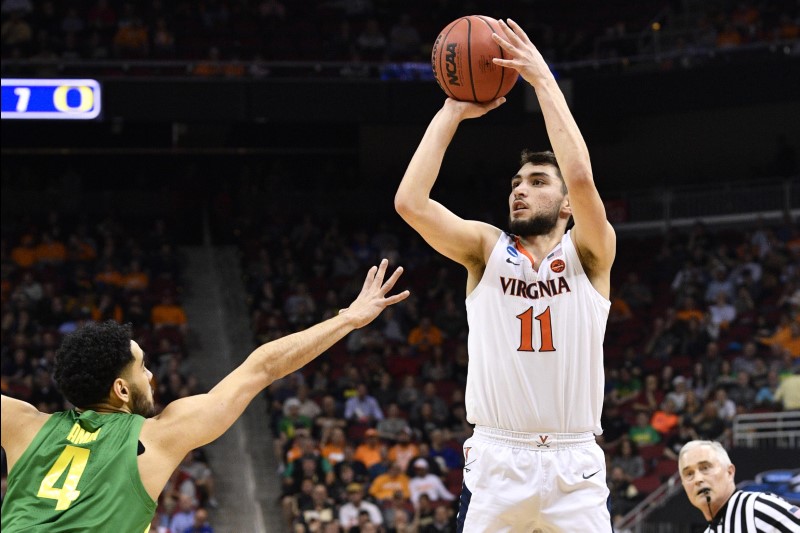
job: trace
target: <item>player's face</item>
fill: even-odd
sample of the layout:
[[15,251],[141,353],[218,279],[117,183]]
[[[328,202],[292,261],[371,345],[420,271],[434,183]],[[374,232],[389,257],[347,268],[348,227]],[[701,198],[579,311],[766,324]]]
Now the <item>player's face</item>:
[[135,341],[131,341],[131,351],[134,356],[134,360],[129,368],[128,379],[130,387],[130,406],[132,413],[145,417],[153,416],[155,409],[151,382],[153,375],[144,364],[144,354],[142,350]]
[[516,235],[525,236],[545,235],[551,232],[556,226],[566,203],[563,182],[556,172],[554,167],[547,165],[533,165],[529,163],[524,165],[512,179],[511,184],[511,192],[509,196],[509,230]]
[[735,466],[731,465],[723,465],[712,448],[705,446],[699,446],[685,453],[679,465],[682,484],[691,503],[700,510],[706,512],[709,506],[706,496],[711,497],[711,505],[712,509],[719,509],[735,490],[734,477]]

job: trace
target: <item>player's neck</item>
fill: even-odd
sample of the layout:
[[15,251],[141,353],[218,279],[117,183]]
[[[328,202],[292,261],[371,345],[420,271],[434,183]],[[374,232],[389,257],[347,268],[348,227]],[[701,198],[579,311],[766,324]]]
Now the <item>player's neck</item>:
[[555,230],[545,235],[518,236],[518,243],[522,246],[534,257],[537,264],[559,244],[564,233]]
[[116,405],[106,401],[98,403],[75,409],[80,413],[90,410],[100,414],[112,414],[117,413],[132,414],[132,412],[126,404]]

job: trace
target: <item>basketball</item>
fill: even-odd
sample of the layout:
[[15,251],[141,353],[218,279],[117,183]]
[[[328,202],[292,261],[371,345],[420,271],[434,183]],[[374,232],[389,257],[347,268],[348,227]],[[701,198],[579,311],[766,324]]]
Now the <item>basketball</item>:
[[454,20],[441,31],[436,39],[432,49],[432,66],[434,75],[439,85],[449,97],[463,101],[488,102],[507,94],[517,81],[518,73],[512,69],[493,64],[492,58],[507,58],[501,47],[493,41],[491,34],[496,33],[502,35],[499,23],[495,18],[479,15],[471,15]]

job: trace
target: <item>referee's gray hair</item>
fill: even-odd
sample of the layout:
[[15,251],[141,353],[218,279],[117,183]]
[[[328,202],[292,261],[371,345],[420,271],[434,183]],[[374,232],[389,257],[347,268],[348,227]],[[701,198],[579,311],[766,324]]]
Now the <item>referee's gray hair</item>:
[[684,454],[691,450],[702,446],[706,446],[711,448],[723,466],[727,466],[732,464],[728,454],[724,447],[718,441],[704,440],[694,440],[685,444],[680,450],[678,459],[679,465]]

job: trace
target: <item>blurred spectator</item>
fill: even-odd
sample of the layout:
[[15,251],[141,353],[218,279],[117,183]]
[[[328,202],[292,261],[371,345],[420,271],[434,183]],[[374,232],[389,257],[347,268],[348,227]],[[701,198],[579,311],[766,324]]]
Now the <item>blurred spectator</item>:
[[769,346],[777,345],[786,350],[795,358],[800,358],[800,313],[793,321],[787,314],[781,315],[781,322],[777,327],[772,335],[756,338],[759,343]]
[[[318,404],[314,400],[309,397],[309,388],[304,382],[298,385],[295,396],[291,398],[297,399],[300,403],[298,410],[298,414],[312,420],[321,414],[322,414],[322,410]],[[286,414],[286,404],[284,404],[284,414]]]
[[438,463],[440,468],[444,472],[451,470],[456,470],[462,467],[463,458],[460,448],[457,450],[446,441],[446,435],[445,430],[437,429],[430,432],[429,436],[430,440],[430,450],[428,457]]
[[377,401],[374,397],[368,394],[368,389],[366,384],[362,382],[356,386],[357,394],[346,401],[345,406],[344,418],[348,421],[360,424],[373,425],[384,418],[382,410]]
[[756,394],[755,401],[755,406],[763,408],[772,408],[776,407],[777,400],[774,398],[780,382],[777,370],[770,370],[767,377],[767,382],[759,388]]
[[418,425],[423,422],[423,407],[427,405],[430,406],[431,416],[434,421],[441,423],[447,419],[449,411],[448,406],[440,396],[436,385],[433,381],[429,381],[424,384],[421,395],[412,407],[410,411],[410,419],[414,425]]
[[739,372],[737,375],[737,380],[736,384],[729,388],[727,392],[728,398],[737,406],[737,412],[747,412],[753,409],[755,405],[756,390],[752,387],[751,380],[751,375],[745,372]]
[[408,336],[408,344],[417,354],[426,355],[430,353],[434,347],[442,345],[443,339],[443,333],[432,321],[430,317],[426,316],[421,319],[418,325],[412,328]]
[[621,467],[610,468],[610,474],[608,483],[610,494],[610,506],[613,511],[612,521],[616,522],[621,517],[628,513],[636,504],[640,498],[638,491]]
[[642,476],[645,474],[645,466],[642,457],[638,455],[638,450],[635,444],[629,440],[626,439],[621,441],[618,451],[614,455],[611,461],[611,468],[621,468],[626,477],[629,481]]
[[712,338],[718,338],[721,332],[728,328],[732,324],[736,318],[736,309],[725,292],[721,292],[716,295],[715,302],[708,307],[709,317],[709,332]]
[[659,443],[661,440],[661,435],[649,424],[649,415],[643,411],[636,414],[635,424],[630,429],[628,433],[631,442],[639,447],[651,445]]
[[660,407],[652,415],[650,425],[663,436],[669,435],[678,424],[680,417],[677,413],[674,402],[671,398],[666,398]]
[[194,526],[195,512],[195,503],[189,495],[181,493],[178,497],[176,511],[172,516],[169,523],[169,527],[170,531],[185,531]]
[[380,502],[393,499],[398,491],[406,499],[410,498],[409,479],[400,463],[395,461],[390,463],[388,471],[377,476],[372,482],[369,489],[369,494]]
[[150,43],[149,42],[149,30],[139,16],[132,16],[120,20],[117,31],[113,38],[114,52],[117,57],[126,59],[135,58],[144,58],[148,55]]
[[188,331],[187,318],[183,307],[176,302],[174,297],[170,293],[166,293],[161,296],[160,302],[151,309],[151,322],[156,329],[164,327],[176,327],[185,335]]
[[411,518],[413,516],[414,510],[409,498],[399,491],[394,494],[392,498],[383,502],[382,508],[384,523],[387,533],[417,533],[417,529]]
[[692,423],[699,438],[703,440],[719,440],[726,430],[726,424],[719,415],[717,405],[713,400],[709,400],[704,404],[703,411],[693,418]]
[[716,407],[718,417],[727,423],[731,422],[737,411],[736,404],[728,397],[727,388],[719,387],[714,392],[712,401],[713,401]]
[[215,490],[213,473],[209,467],[203,451],[201,450],[195,450],[188,453],[181,465],[179,467],[180,474],[189,477],[196,488],[199,496],[197,499],[200,504],[215,508],[219,505],[215,496]]
[[326,485],[322,483],[317,483],[313,488],[311,494],[311,500],[299,506],[299,514],[300,522],[311,531],[315,521],[320,525],[332,523],[336,520],[336,511],[335,504],[329,496]]
[[797,410],[800,409],[800,367],[796,366],[793,374],[783,377],[780,384],[777,389],[774,397],[776,401],[780,403],[785,411]]
[[334,396],[330,394],[326,394],[322,399],[321,404],[321,413],[313,420],[315,433],[321,441],[325,439],[328,434],[336,428],[343,429],[347,427],[347,423],[341,414]]
[[208,512],[203,508],[198,508],[194,514],[194,520],[192,525],[184,530],[183,533],[214,533],[214,529],[209,522]]
[[406,427],[394,435],[396,442],[388,449],[388,459],[394,464],[398,464],[403,471],[405,471],[411,459],[419,454],[419,447],[412,441],[412,432],[410,428]]
[[680,450],[687,442],[698,439],[698,436],[689,420],[682,418],[678,425],[677,430],[670,434],[666,439],[663,453],[665,457],[673,461],[677,461]]
[[284,416],[278,421],[278,435],[275,441],[275,451],[279,464],[283,464],[285,459],[284,454],[287,447],[295,438],[299,430],[310,430],[312,423],[311,419],[299,413],[301,402],[296,398],[291,398],[284,403]]
[[420,533],[440,533],[444,532],[449,533],[455,533],[456,530],[452,520],[452,511],[446,506],[440,506],[435,507],[433,514],[433,521],[420,530]]
[[630,407],[635,411],[643,411],[649,414],[655,411],[661,404],[664,398],[664,394],[660,389],[658,381],[658,376],[654,374],[648,374],[644,380],[644,387],[638,392]]
[[339,513],[339,525],[347,531],[351,528],[355,527],[359,525],[359,513],[366,512],[370,521],[374,524],[380,526],[383,522],[383,517],[378,506],[368,501],[364,500],[364,490],[362,485],[357,483],[351,483],[347,488],[348,502],[341,506]]
[[394,439],[400,433],[410,429],[406,420],[401,414],[399,407],[396,403],[390,403],[387,408],[386,417],[378,422],[376,429],[380,437],[384,439]]
[[681,375],[677,375],[672,381],[673,390],[667,393],[664,400],[669,400],[673,403],[675,411],[681,411],[684,409],[686,401],[686,396],[688,392],[688,386],[687,379]]
[[630,271],[626,276],[625,281],[621,284],[617,293],[618,297],[622,298],[634,312],[638,312],[649,307],[652,302],[653,296],[651,287],[641,281],[638,273],[634,271]]
[[423,458],[416,458],[413,463],[414,475],[409,484],[411,500],[415,508],[419,508],[421,495],[426,495],[432,503],[442,500],[449,501],[455,500],[455,496],[447,490],[442,481],[439,477],[429,472],[429,464],[427,460]]
[[380,442],[377,430],[373,428],[365,430],[363,442],[357,446],[353,458],[362,463],[368,469],[381,461],[381,450],[386,446]]

